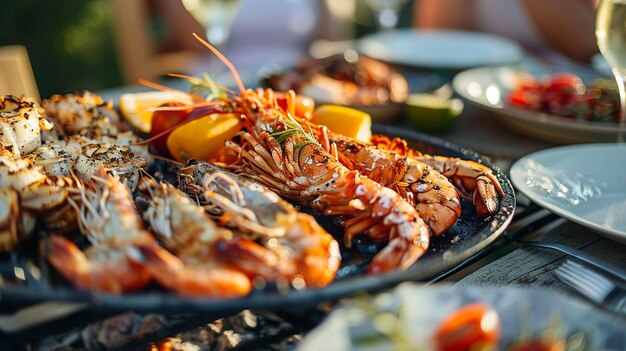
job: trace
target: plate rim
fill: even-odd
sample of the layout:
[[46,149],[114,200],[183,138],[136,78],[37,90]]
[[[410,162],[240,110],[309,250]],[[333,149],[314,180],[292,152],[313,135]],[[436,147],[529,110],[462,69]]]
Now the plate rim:
[[626,228],[622,231],[615,229],[603,227],[599,224],[592,222],[565,210],[561,207],[548,202],[543,197],[536,194],[529,188],[524,185],[525,181],[523,164],[533,157],[542,156],[546,154],[557,153],[568,151],[572,152],[578,150],[605,147],[609,147],[616,148],[621,147],[626,150],[626,145],[621,146],[615,143],[592,143],[590,144],[579,144],[554,147],[537,151],[524,156],[514,162],[509,171],[509,177],[515,188],[527,197],[533,202],[542,207],[547,209],[556,214],[581,225],[591,229],[608,238],[622,243],[626,243]]
[[[358,51],[367,56],[386,62],[409,67],[426,67],[438,69],[446,69],[459,70],[483,66],[496,66],[509,64],[521,61],[523,58],[523,50],[520,44],[512,40],[505,37],[482,32],[462,30],[438,29],[427,29],[402,28],[387,32],[378,32],[369,34],[357,40],[356,47]],[[368,42],[375,41],[380,42],[379,37],[391,36],[390,35],[402,36],[425,37],[439,36],[446,37],[462,36],[466,38],[472,37],[497,41],[503,45],[508,45],[509,49],[516,53],[512,59],[486,60],[482,63],[476,62],[452,64],[446,62],[422,60],[416,60],[414,55],[412,60],[395,60],[375,54],[373,56],[371,50],[364,49]]]

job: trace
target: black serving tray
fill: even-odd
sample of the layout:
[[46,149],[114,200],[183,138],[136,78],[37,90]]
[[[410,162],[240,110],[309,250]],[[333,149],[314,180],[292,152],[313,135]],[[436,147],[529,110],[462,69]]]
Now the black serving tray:
[[[315,307],[324,302],[331,302],[343,297],[363,292],[373,292],[392,287],[404,281],[425,281],[452,269],[485,248],[503,233],[513,216],[516,202],[514,191],[509,181],[501,171],[480,155],[442,140],[410,130],[389,126],[375,125],[373,129],[375,133],[404,138],[415,148],[424,153],[458,157],[483,163],[492,169],[502,185],[505,195],[496,214],[481,218],[476,215],[472,204],[464,200],[462,215],[453,227],[445,233],[432,239],[429,251],[409,269],[376,276],[365,275],[365,268],[377,248],[369,244],[357,245],[351,249],[341,248],[345,258],[335,281],[327,287],[280,292],[271,286],[262,290],[257,290],[248,296],[235,299],[192,298],[182,297],[154,286],[137,293],[118,295],[90,292],[78,290],[62,279],[38,254],[37,249],[39,238],[34,238],[15,252],[0,257],[0,312],[8,313],[29,305],[51,301],[60,301],[83,304],[88,311],[108,314],[130,310],[138,312],[155,312],[163,314],[198,313],[219,316],[233,314],[245,309],[260,309],[280,311],[300,311]],[[341,241],[341,229],[326,218],[318,218],[321,224]]]

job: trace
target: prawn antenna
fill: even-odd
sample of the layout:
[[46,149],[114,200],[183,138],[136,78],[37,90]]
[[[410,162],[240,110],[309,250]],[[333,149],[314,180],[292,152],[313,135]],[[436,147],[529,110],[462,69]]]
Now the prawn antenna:
[[244,94],[246,90],[240,77],[237,71],[232,63],[220,52],[214,47],[195,33],[192,34],[196,40],[197,40],[217,56],[228,68],[231,72],[236,83],[242,95]]

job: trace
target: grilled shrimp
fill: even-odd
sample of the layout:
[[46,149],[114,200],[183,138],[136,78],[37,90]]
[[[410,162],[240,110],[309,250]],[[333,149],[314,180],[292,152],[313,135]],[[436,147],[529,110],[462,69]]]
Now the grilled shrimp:
[[[167,249],[153,246],[141,248],[143,259],[159,284],[182,295],[197,295],[227,298],[247,295],[252,289],[251,277],[263,269],[266,276],[270,277],[276,273],[277,263],[275,255],[250,240],[234,237],[230,230],[218,226],[214,220],[210,218],[203,208],[191,202],[189,198],[177,189],[168,184],[160,184],[145,176],[140,182],[138,189],[146,205],[142,216],[150,225],[151,230]],[[246,261],[238,262],[240,257],[245,257]]]
[[479,215],[484,216],[496,213],[499,206],[499,195],[504,197],[504,192],[497,178],[487,166],[474,161],[442,156],[434,156],[420,153],[420,152],[409,147],[406,141],[399,138],[395,138],[391,140],[385,136],[379,135],[375,135],[372,139],[372,144],[381,149],[389,150],[403,156],[409,157],[426,164],[432,167],[452,181],[458,189],[461,196],[473,202]]
[[[324,286],[333,281],[341,260],[338,243],[309,215],[298,212],[292,205],[281,199],[278,195],[257,183],[225,171],[219,167],[205,162],[200,162],[180,170],[181,176],[181,186],[193,197],[198,199],[208,212],[219,218],[220,222],[231,228],[238,236],[246,237],[259,243],[273,254],[276,260],[275,276],[293,282],[298,278],[307,286]],[[236,244],[230,252],[240,252]],[[252,267],[255,271],[261,267]]]
[[433,235],[438,235],[444,232],[452,226],[461,214],[461,206],[459,197],[454,187],[444,176],[427,165],[413,158],[401,155],[385,149],[380,149],[373,145],[334,133],[328,133],[328,145],[335,144],[340,160],[348,169],[357,170],[371,179],[394,190],[416,208],[419,214],[429,226]]
[[41,116],[39,107],[33,102],[29,101],[10,95],[5,96],[0,96],[0,155],[11,156],[19,159],[23,155],[36,149],[41,143],[41,131],[52,129],[52,124]]
[[116,293],[141,289],[151,281],[151,274],[144,266],[129,258],[129,256],[138,254],[137,247],[148,247],[156,245],[156,241],[143,227],[127,187],[120,181],[119,176],[108,174],[102,169],[90,181],[83,184],[78,182],[80,201],[69,200],[78,211],[78,222],[80,231],[92,245],[83,251],[65,236],[51,235],[49,239],[42,242],[42,252],[53,267],[77,287],[89,290]]

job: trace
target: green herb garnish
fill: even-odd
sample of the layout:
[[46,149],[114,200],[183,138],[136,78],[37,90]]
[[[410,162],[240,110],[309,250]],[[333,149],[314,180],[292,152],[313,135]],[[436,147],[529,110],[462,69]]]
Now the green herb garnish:
[[289,137],[300,134],[304,136],[305,140],[301,142],[296,145],[296,151],[303,147],[309,144],[313,144],[321,147],[321,144],[316,140],[310,127],[308,132],[304,130],[300,124],[289,114],[287,114],[287,119],[284,119],[286,129],[272,133],[271,135],[281,144],[289,138]]
[[226,92],[213,81],[207,73],[203,73],[201,78],[197,78],[193,77],[188,79],[190,86],[190,93],[197,96],[205,97],[207,101],[209,101],[226,97]]

